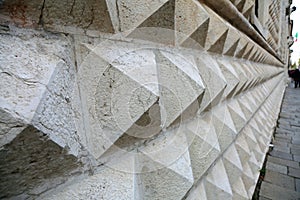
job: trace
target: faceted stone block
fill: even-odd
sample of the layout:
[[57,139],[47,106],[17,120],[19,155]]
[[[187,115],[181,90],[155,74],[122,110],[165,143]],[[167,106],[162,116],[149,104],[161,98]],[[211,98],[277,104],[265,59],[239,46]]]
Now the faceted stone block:
[[43,0],[33,0],[35,1],[29,0],[18,1],[16,0],[11,0],[9,1],[5,1],[0,3],[0,24],[7,25],[12,24],[16,25],[20,27],[27,27],[25,28],[32,27],[38,27],[39,23],[41,23],[40,18],[42,14],[43,6]]
[[108,10],[107,4],[105,0],[97,1],[93,0],[89,0],[84,2],[76,1],[65,1],[52,0],[48,1],[45,1],[42,15],[42,23],[46,29],[55,31],[60,32],[64,32],[76,34],[84,34],[87,30],[92,31],[109,33],[113,33],[114,29],[110,17]]

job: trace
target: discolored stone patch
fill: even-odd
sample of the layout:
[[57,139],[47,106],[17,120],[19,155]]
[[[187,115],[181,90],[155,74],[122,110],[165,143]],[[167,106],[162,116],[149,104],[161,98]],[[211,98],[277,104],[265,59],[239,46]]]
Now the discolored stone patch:
[[25,196],[32,195],[41,193],[63,182],[66,178],[66,177],[79,170],[80,165],[76,157],[67,154],[67,151],[53,142],[46,136],[30,125],[22,131],[14,140],[2,147],[0,151],[0,199],[4,198],[8,198],[19,195]]
[[40,20],[40,17],[42,13],[42,11],[44,0],[3,0],[5,1],[0,1],[0,24],[13,24],[17,25],[21,27],[37,27]]
[[45,28],[48,29],[60,32],[78,33],[82,33],[86,30],[90,30],[110,33],[114,32],[112,24],[108,10],[107,5],[105,0],[89,0],[85,1],[73,0],[64,1],[54,0],[46,0],[43,11],[42,20]]

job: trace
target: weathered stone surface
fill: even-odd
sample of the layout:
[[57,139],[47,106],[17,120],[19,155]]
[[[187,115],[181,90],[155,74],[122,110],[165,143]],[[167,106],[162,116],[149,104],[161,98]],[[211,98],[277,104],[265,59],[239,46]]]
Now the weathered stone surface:
[[295,168],[291,167],[289,167],[288,170],[288,175],[298,178],[300,178],[300,169]]
[[[55,45],[55,40],[49,40],[42,35],[40,38],[31,38],[36,32],[29,32],[26,34],[22,34],[21,30],[16,29],[17,33],[16,35],[1,35],[1,52],[2,56],[1,63],[1,86],[1,101],[2,109],[10,110],[14,109],[15,112],[19,113],[21,119],[27,121],[31,120],[41,97],[46,89],[45,86],[48,82],[60,59],[54,55],[59,53],[59,49],[55,49],[50,45]],[[47,52],[53,55],[50,58],[47,54]],[[59,46],[58,40],[56,44]]]
[[134,192],[133,188],[134,180],[134,175],[122,172],[117,171],[109,168],[104,168],[97,173],[91,176],[86,177],[74,184],[70,186],[66,187],[61,191],[56,191],[47,195],[43,199],[86,199],[86,198],[93,199],[134,199]]
[[270,160],[269,162],[267,162],[266,168],[272,171],[284,174],[287,174],[287,167],[283,165],[279,165],[271,162]]
[[300,145],[300,140],[298,139],[293,139],[292,142],[292,144],[296,144]]
[[115,32],[111,21],[106,2],[105,0],[95,1],[97,0],[89,0],[84,2],[78,1],[65,1],[51,0],[49,1],[45,1],[42,16],[42,23],[46,29],[60,32],[75,33],[83,33],[87,31],[94,31],[99,34],[99,32],[111,33]]
[[207,199],[206,195],[203,181],[202,181],[198,184],[196,185],[198,185],[197,188],[198,189],[193,190],[186,199],[191,200],[195,200],[199,198],[204,200],[208,200]]
[[279,151],[274,150],[270,152],[270,155],[276,157],[281,158],[287,160],[293,160],[292,154],[287,153]]
[[14,24],[19,26],[28,28],[29,27],[37,27],[40,22],[40,17],[42,14],[43,5],[44,1],[42,0],[21,0],[23,1],[15,0],[5,0],[2,2],[0,2],[0,24],[5,25]]
[[[62,119],[70,116],[66,109],[62,112],[58,111],[59,105],[67,105],[66,99],[71,95],[63,88],[57,86],[66,84],[70,85],[67,77],[73,77],[70,71],[74,70],[71,49],[67,49],[70,47],[70,39],[62,35],[48,34],[44,32],[29,31],[25,31],[18,29],[11,29],[11,35],[4,34],[0,35],[1,41],[1,74],[2,78],[0,79],[1,87],[0,92],[1,110],[6,113],[7,117],[14,121],[15,127],[23,127],[22,123],[26,124],[39,118],[39,122],[33,123],[52,136],[49,136],[64,147],[67,142],[55,136],[58,126],[54,126],[54,123],[62,123],[63,122],[53,115],[51,121],[47,117],[42,120],[40,115],[37,116],[36,112],[50,112],[41,108],[46,106],[49,110],[51,102],[47,103],[41,103],[45,98],[50,102],[49,96],[55,96],[58,101],[51,103],[57,109],[56,112],[63,116]],[[13,139],[17,134],[16,129],[8,132],[1,133],[2,137]],[[65,82],[57,83],[56,75],[60,76]],[[66,125],[73,122],[69,120],[64,123],[64,128],[67,129]],[[54,117],[61,122],[55,122]],[[67,135],[65,135],[65,139],[69,140]],[[71,143],[67,145],[71,148]],[[48,86],[49,82],[53,84]],[[49,128],[54,130],[56,131],[49,130]],[[50,131],[45,131],[46,128]],[[55,111],[51,109],[51,112]],[[10,142],[8,140],[4,142]]]
[[[211,123],[210,127],[204,128],[204,126],[202,126],[208,122],[209,122],[210,116],[206,116],[202,119],[196,120],[187,124],[187,129],[195,134],[195,136],[191,137],[191,142],[189,146],[189,149],[194,179],[196,180],[200,178],[217,157],[220,151],[220,147],[218,141],[217,135]],[[201,148],[198,147],[200,146]]]
[[272,199],[260,196],[259,199],[262,200],[270,200]]
[[285,166],[283,165],[289,166],[295,168],[299,168],[299,162],[291,161],[292,160],[287,160],[280,158],[269,156],[268,159],[270,162],[275,163],[281,165]]
[[19,116],[12,116],[12,114],[4,110],[0,110],[0,145],[1,147],[6,144],[10,142],[15,137],[27,126],[25,122],[22,120],[17,117]]
[[232,191],[224,165],[222,161],[220,159],[213,168],[212,171],[214,173],[209,174],[206,178],[206,185],[205,183],[206,194],[208,199],[215,198],[221,199],[224,198],[228,198],[232,195]]
[[293,160],[299,162],[300,162],[300,155],[293,155]]
[[[77,75],[79,89],[78,93],[86,103],[84,108],[92,112],[89,119],[86,118],[85,130],[79,128],[81,138],[87,133],[94,143],[87,141],[87,145],[96,158],[98,157],[108,148],[126,131],[126,134],[139,138],[148,138],[155,135],[172,124],[176,125],[181,122],[196,115],[197,110],[201,101],[201,96],[204,91],[203,83],[196,66],[188,62],[184,56],[177,58],[174,56],[175,52],[167,51],[136,50],[125,43],[118,42],[105,41],[96,46],[95,52],[89,54],[83,63]],[[119,46],[106,53],[106,47],[113,45]],[[145,118],[152,119],[147,122],[142,122]],[[104,135],[95,134],[95,133],[104,131]],[[128,68],[127,66],[130,61],[134,61]],[[91,59],[99,64],[94,65]],[[142,71],[140,66],[145,65]],[[81,109],[80,102],[77,106]],[[103,145],[99,145],[96,141],[100,142]],[[82,118],[87,115],[81,114]],[[87,112],[82,109],[82,113]],[[141,59],[136,60],[137,56]],[[141,49],[145,47],[140,46]],[[96,79],[100,80],[95,82]]]
[[44,134],[40,132],[33,127],[29,126],[23,130],[20,134],[9,143],[3,146],[0,152],[0,198],[10,198],[22,194],[28,196],[32,194],[38,195],[66,181],[69,176],[76,172],[80,172],[80,164],[75,156],[68,155],[67,151],[63,149],[52,141]]
[[[201,26],[206,23],[209,18],[208,14],[205,9],[201,6],[198,5],[195,1],[189,0],[178,0],[180,1],[176,1],[176,7],[181,9],[176,9],[175,18],[176,22],[175,25],[176,42],[179,44],[183,43],[184,41],[190,37],[192,33],[199,30]],[[205,39],[202,34],[202,39],[199,33],[197,36],[199,38],[192,38],[196,40],[195,41],[199,42],[202,46],[203,48],[203,41],[202,43],[200,39],[205,40]]]
[[291,152],[290,147],[276,145],[273,149],[276,151],[278,151],[288,153],[290,154]]
[[[162,168],[155,171],[148,173],[143,172],[138,175],[138,179],[137,184],[140,184],[139,191],[139,195],[146,199],[170,199],[181,198],[184,196],[184,192],[193,185],[193,180],[191,175],[189,178],[183,176],[174,170],[175,169],[171,170],[167,168]],[[147,169],[151,163],[146,163],[148,164],[142,167],[147,171]],[[182,168],[182,165],[177,167]],[[172,169],[172,166],[168,167]],[[173,184],[177,182],[179,184]],[[182,162],[178,160],[177,162]]]
[[138,26],[150,16],[157,11],[157,9],[161,8],[167,1],[168,0],[163,0],[147,1],[142,4],[138,1],[122,0],[121,1],[117,1],[118,11],[119,9],[120,25],[120,30],[122,31],[131,30],[137,27]]
[[[79,1],[37,0],[1,1],[0,28],[0,77],[0,144],[5,162],[0,164],[4,189],[3,196],[18,199],[87,199],[251,199],[276,123],[285,85],[283,58],[287,58],[286,32],[282,32],[282,47],[277,46],[282,55],[278,55],[263,41],[258,42],[256,34],[247,18],[252,16],[254,0],[235,2],[239,12],[224,1],[220,1],[221,9],[212,9],[211,1],[179,0],[132,1],[128,0],[98,0]],[[298,139],[293,137],[298,130],[296,121],[291,122],[282,117],[278,130],[284,130],[277,137],[285,146],[281,148],[275,148],[272,153],[280,157],[295,159],[297,155],[288,154],[291,148],[296,148]],[[275,21],[282,31],[286,27],[285,9],[289,4],[282,2],[282,20]],[[229,19],[241,23],[242,28],[221,14],[226,8],[234,17]],[[276,163],[267,167],[286,174],[286,167],[280,167]],[[13,25],[35,28],[39,26],[45,30],[15,29]],[[20,15],[25,22],[16,20]],[[289,165],[295,166],[295,162],[290,160]],[[11,7],[15,15],[11,19]],[[250,36],[248,29],[253,31]],[[13,190],[13,184],[18,188]]]
[[285,174],[282,174],[271,170],[267,170],[266,173],[264,180],[265,181],[266,181],[281,187],[291,189],[289,190],[294,190],[295,186],[294,182],[294,178],[289,176]]
[[295,180],[296,184],[296,191],[299,192],[300,192],[300,179],[296,178]]
[[291,141],[291,137],[293,136],[282,134],[277,134],[275,135],[276,139],[279,138],[286,139],[287,141]]
[[300,194],[300,193],[297,192],[293,190],[289,190],[285,188],[283,188],[279,186],[274,185],[267,182],[263,182],[261,186],[261,191],[260,193],[263,197],[276,200],[285,199],[295,199],[299,198]]

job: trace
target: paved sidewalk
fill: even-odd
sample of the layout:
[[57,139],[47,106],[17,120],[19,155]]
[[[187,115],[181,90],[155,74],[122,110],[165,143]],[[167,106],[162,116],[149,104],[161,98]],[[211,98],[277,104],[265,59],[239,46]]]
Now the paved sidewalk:
[[291,84],[286,90],[283,102],[282,107],[273,141],[274,146],[267,158],[266,169],[266,173],[259,192],[259,199],[264,200],[268,199],[277,200],[300,199],[300,168],[299,164],[300,160],[300,88],[293,88]]

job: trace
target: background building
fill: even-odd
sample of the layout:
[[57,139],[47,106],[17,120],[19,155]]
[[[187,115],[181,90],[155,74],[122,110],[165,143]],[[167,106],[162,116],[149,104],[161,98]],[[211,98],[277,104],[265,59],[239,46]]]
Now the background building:
[[73,0],[1,0],[0,5],[0,120],[0,198],[33,199],[251,199],[276,123],[285,87],[291,37],[289,17],[291,1],[285,0],[156,0],[89,0],[85,1]]

